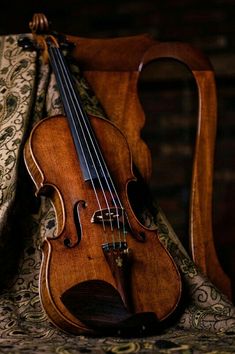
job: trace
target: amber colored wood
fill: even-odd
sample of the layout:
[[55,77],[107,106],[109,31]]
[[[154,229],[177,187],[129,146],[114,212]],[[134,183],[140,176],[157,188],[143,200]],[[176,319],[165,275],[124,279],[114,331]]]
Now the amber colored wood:
[[[92,185],[84,182],[66,117],[56,116],[41,121],[34,127],[26,144],[24,155],[28,170],[35,184],[37,191],[50,197],[55,206],[58,222],[57,236],[53,239],[46,239],[43,248],[43,258],[40,276],[40,296],[45,310],[54,324],[63,329],[76,334],[87,333],[92,333],[92,329],[71,313],[61,301],[61,296],[69,289],[83,282],[95,279],[103,281],[117,289],[118,285],[115,281],[108,263],[104,259],[101,243],[112,242],[112,232],[108,229],[107,236],[109,240],[105,240],[102,224],[91,223],[92,216],[98,207]],[[130,295],[134,313],[153,312],[160,322],[169,317],[177,307],[181,297],[181,279],[177,268],[171,256],[159,240],[156,232],[145,227],[139,222],[132,210],[127,193],[127,185],[135,179],[132,170],[132,163],[131,154],[125,136],[112,123],[100,118],[91,117],[91,122],[110,172],[128,216],[131,228],[127,235],[128,245],[133,255],[133,262],[131,268],[131,291]],[[78,211],[81,228],[81,242],[77,237],[78,230],[74,221],[74,210]],[[102,191],[97,191],[102,209],[106,206]],[[124,303],[127,303],[124,292],[118,289]],[[145,241],[138,241],[138,235],[145,233]],[[70,246],[66,247],[64,241],[70,239]]]
[[216,88],[213,69],[208,59],[198,50],[186,43],[176,42],[159,42],[146,35],[140,35],[131,37],[104,39],[94,39],[67,37],[76,44],[73,54],[81,67],[86,78],[95,92],[110,119],[117,124],[126,136],[132,152],[134,162],[138,167],[144,177],[148,179],[151,174],[151,157],[147,146],[140,138],[141,130],[145,122],[145,116],[139,101],[137,89],[138,81],[141,71],[148,63],[161,58],[166,58],[178,61],[187,67],[192,74],[197,84],[199,100],[198,105],[198,116],[197,133],[192,174],[190,218],[190,226],[189,235],[192,258],[206,276],[207,275],[215,285],[231,298],[231,284],[229,278],[224,272],[219,262],[214,245],[212,225],[212,200],[213,164],[217,114]]

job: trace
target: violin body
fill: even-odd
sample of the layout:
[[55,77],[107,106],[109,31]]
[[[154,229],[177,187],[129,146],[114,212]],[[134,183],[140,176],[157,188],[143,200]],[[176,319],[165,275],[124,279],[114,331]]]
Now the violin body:
[[[111,253],[111,261],[107,260],[101,246],[106,233],[111,238],[114,231],[105,226],[105,232],[102,223],[96,222],[95,214],[97,205],[91,183],[84,180],[67,120],[64,116],[55,116],[43,120],[36,125],[31,133],[24,150],[26,166],[36,186],[37,195],[46,195],[51,199],[55,209],[57,222],[57,233],[55,238],[45,240],[43,247],[43,256],[40,277],[40,296],[44,309],[53,323],[64,330],[77,334],[92,333],[98,333],[103,329],[115,328],[120,334],[124,320],[141,313],[152,314],[142,321],[140,316],[141,329],[154,324],[151,317],[156,316],[156,325],[173,313],[179,302],[181,294],[181,282],[178,270],[172,258],[160,241],[156,231],[150,230],[140,223],[133,211],[128,196],[128,185],[137,182],[132,170],[132,158],[126,139],[119,129],[112,123],[102,118],[90,117],[91,123],[109,169],[114,181],[127,214],[128,225],[127,236],[128,250],[120,254],[116,254],[115,246]],[[98,188],[97,192],[103,208],[105,208],[105,201],[102,193]]]
[[[36,195],[44,195],[51,199],[55,210],[57,228],[55,237],[45,239],[42,248],[43,255],[40,274],[39,286],[41,302],[50,320],[61,329],[76,334],[108,334],[131,335],[146,334],[157,330],[160,324],[175,312],[181,297],[181,281],[178,269],[169,253],[160,241],[156,230],[151,230],[141,223],[135,204],[144,205],[146,196],[143,191],[140,176],[136,177],[133,165],[139,170],[139,156],[133,164],[131,151],[146,150],[146,146],[139,137],[137,129],[134,133],[135,139],[130,148],[126,136],[129,136],[130,129],[124,133],[111,121],[93,116],[89,116],[83,108],[82,101],[73,76],[55,37],[50,35],[45,36],[36,36],[36,28],[41,32],[44,22],[47,30],[48,22],[43,14],[36,14],[30,26],[40,48],[44,50],[42,54],[45,62],[49,60],[54,73],[64,108],[65,116],[48,117],[36,124],[27,140],[24,151],[25,164],[36,187]],[[128,104],[130,113],[137,114],[141,111],[133,90],[131,92],[132,104]],[[131,79],[132,84],[136,84],[137,71],[126,74],[126,78]],[[108,98],[107,85],[111,81],[104,78],[105,84],[105,97]],[[103,82],[96,70],[91,73],[90,79],[97,73],[99,83]],[[140,47],[141,51],[149,44],[144,41]],[[126,82],[122,83],[123,88],[131,87]],[[123,100],[127,105],[127,94]],[[106,99],[105,108],[109,112]],[[119,105],[116,114],[121,111]],[[148,157],[144,163],[149,164]]]

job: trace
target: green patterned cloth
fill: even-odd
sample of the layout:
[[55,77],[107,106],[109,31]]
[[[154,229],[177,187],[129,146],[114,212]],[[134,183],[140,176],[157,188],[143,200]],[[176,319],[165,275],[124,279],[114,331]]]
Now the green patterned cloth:
[[[42,198],[40,202],[34,198],[32,184],[23,166],[22,151],[26,139],[33,125],[42,118],[63,112],[53,76],[47,65],[43,65],[34,51],[23,51],[17,44],[19,35],[0,36],[0,200],[0,289],[0,353],[61,353],[65,354],[76,353],[146,353],[150,352],[161,353],[230,353],[235,352],[235,311],[233,305],[197,269],[178,240],[162,211],[158,210],[154,221],[161,239],[174,258],[182,274],[188,294],[188,299],[174,326],[163,330],[160,334],[151,337],[126,339],[105,337],[101,338],[91,338],[83,336],[74,336],[61,332],[50,323],[41,307],[38,290],[39,271],[41,262],[40,246],[45,237],[53,236],[55,225],[54,211],[49,202]],[[79,70],[74,70],[85,108],[90,114],[103,115],[102,111],[94,95],[92,95],[86,83],[79,75]],[[146,222],[152,225],[153,219],[146,218]]]

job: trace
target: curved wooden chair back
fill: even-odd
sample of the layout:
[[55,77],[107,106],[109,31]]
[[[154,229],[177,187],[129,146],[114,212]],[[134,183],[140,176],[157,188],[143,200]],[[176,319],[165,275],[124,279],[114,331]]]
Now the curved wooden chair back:
[[117,124],[126,135],[133,155],[133,161],[147,181],[151,175],[151,158],[149,149],[144,141],[140,137],[140,133],[145,123],[145,115],[139,100],[137,87],[140,74],[145,65],[155,60],[162,58],[174,59],[185,65],[190,70],[197,85],[199,101],[196,139],[192,172],[189,230],[191,255],[195,263],[209,278],[215,285],[231,298],[231,285],[229,279],[222,269],[218,260],[214,244],[212,226],[212,197],[213,163],[217,115],[217,103],[214,73],[209,61],[202,53],[188,44],[179,42],[159,42],[146,35],[137,36],[106,39],[91,39],[68,36],[68,39],[76,43],[73,53],[84,75],[110,119]]

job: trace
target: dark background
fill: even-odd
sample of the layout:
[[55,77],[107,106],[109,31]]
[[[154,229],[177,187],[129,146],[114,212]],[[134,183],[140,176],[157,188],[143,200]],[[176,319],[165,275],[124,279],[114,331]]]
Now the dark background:
[[[0,34],[19,33],[28,32],[28,24],[34,12],[44,12],[52,23],[55,30],[70,34],[88,37],[108,37],[132,35],[147,32],[157,39],[163,41],[176,40],[187,42],[201,49],[210,59],[214,67],[218,92],[218,127],[215,157],[214,190],[214,207],[213,224],[216,245],[221,262],[226,272],[235,280],[235,223],[234,219],[235,201],[235,83],[235,0],[163,0],[129,0],[121,1],[111,0],[62,1],[28,1],[5,2],[0,15]],[[178,64],[170,62],[160,62],[153,65],[144,72],[139,87],[141,100],[144,106],[147,118],[144,135],[152,149],[154,163],[152,189],[176,232],[184,244],[187,245],[188,223],[188,215],[187,211],[191,173],[190,166],[192,158],[197,108],[197,95],[192,79],[188,72]]]

